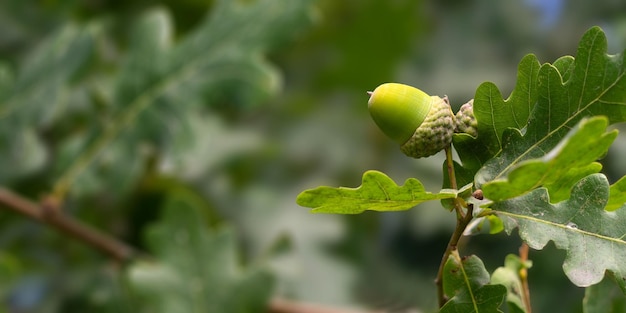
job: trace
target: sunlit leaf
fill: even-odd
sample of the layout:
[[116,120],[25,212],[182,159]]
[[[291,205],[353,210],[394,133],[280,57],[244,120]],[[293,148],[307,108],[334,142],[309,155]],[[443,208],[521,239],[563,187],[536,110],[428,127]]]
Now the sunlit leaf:
[[619,208],[624,206],[626,203],[626,175],[610,187],[609,199],[607,205],[605,209],[609,211],[613,211]]
[[[551,200],[555,202],[566,199],[571,186],[583,177],[600,170],[601,166],[593,161],[604,155],[617,135],[617,131],[606,132],[607,120],[603,117],[594,117],[582,121],[567,134],[556,147],[542,157],[521,162],[510,171],[505,179],[500,179],[487,182],[482,187],[485,197],[495,201],[500,201],[524,194],[541,186],[546,186],[551,193]],[[551,191],[552,186],[557,186],[560,197],[556,198]]]
[[403,186],[398,186],[391,178],[380,172],[371,170],[363,173],[362,184],[359,188],[340,187],[336,188],[323,186],[304,191],[297,197],[297,203],[302,206],[313,208],[312,212],[319,213],[359,214],[366,210],[385,211],[396,211],[407,210],[425,201],[436,200],[456,197],[457,192],[453,190],[443,190],[438,193],[432,193],[425,191],[424,186],[417,179],[411,178],[406,180]]

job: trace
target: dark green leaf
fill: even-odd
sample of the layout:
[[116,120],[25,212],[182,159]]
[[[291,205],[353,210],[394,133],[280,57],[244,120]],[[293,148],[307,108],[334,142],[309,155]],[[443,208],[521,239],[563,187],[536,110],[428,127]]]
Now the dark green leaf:
[[359,188],[350,188],[342,187],[336,188],[323,186],[304,191],[298,195],[296,202],[301,206],[313,208],[312,212],[319,213],[359,214],[366,210],[385,211],[396,211],[407,210],[425,201],[453,198],[457,195],[456,191],[448,189],[435,194],[425,191],[424,187],[417,179],[411,178],[406,180],[404,186],[398,186],[391,178],[380,172],[372,170],[363,173],[362,184]]
[[441,308],[440,312],[486,312],[484,313],[500,312],[499,308],[506,294],[506,288],[502,285],[489,285],[490,277],[484,266],[483,262],[476,256],[461,258],[455,249],[444,266],[444,274],[443,278],[444,288],[444,293],[451,299]]
[[513,128],[520,130],[525,127],[530,113],[538,98],[537,87],[537,74],[540,67],[537,58],[533,55],[527,55],[520,62],[518,66],[517,83],[508,100],[503,100],[501,93],[495,84],[488,82],[481,84],[476,91],[473,108],[478,125],[478,137],[474,139],[469,135],[457,134],[454,138],[454,145],[465,167],[472,169],[477,169],[488,160],[494,156],[499,154],[504,143],[503,136],[504,129]]
[[555,243],[556,247],[568,251],[562,268],[571,281],[578,286],[586,287],[600,282],[607,270],[615,274],[617,280],[626,280],[626,247],[624,236],[626,232],[626,210],[622,209],[610,212],[604,210],[609,194],[609,186],[605,176],[601,174],[592,174],[579,181],[572,189],[570,199],[554,205],[550,204],[548,193],[545,189],[541,188],[522,196],[501,202],[494,203],[492,207],[504,222],[505,229],[509,234],[514,228],[519,227],[519,235],[532,249],[541,249],[551,240]]

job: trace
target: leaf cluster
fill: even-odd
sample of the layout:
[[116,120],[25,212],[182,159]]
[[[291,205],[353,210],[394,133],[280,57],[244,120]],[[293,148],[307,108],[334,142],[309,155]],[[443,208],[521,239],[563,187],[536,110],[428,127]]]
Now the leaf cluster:
[[[550,240],[567,254],[563,266],[565,273],[576,286],[586,287],[600,283],[607,274],[615,279],[625,295],[626,268],[621,260],[625,257],[626,212],[624,178],[611,185],[601,172],[602,166],[598,161],[604,156],[617,136],[617,130],[606,130],[609,125],[626,121],[626,54],[608,55],[606,37],[599,27],[588,29],[582,38],[575,56],[564,56],[551,63],[540,64],[535,55],[526,55],[519,64],[516,85],[510,96],[505,100],[494,83],[486,82],[477,88],[474,100],[474,112],[477,122],[478,135],[454,134],[453,143],[460,160],[449,167],[460,174],[457,183],[472,191],[481,190],[480,200],[469,196],[470,192],[448,190],[452,184],[445,170],[446,181],[442,192],[432,193],[420,189],[418,180],[411,178],[402,186],[397,186],[381,173],[365,172],[362,186],[355,189],[320,187],[305,191],[298,196],[297,203],[318,212],[341,213],[357,213],[366,210],[392,211],[410,208],[425,200],[457,198],[456,203],[443,202],[446,207],[456,206],[458,215],[463,204],[472,207],[476,223],[469,223],[474,227],[486,218],[494,225],[501,224],[509,235],[517,227],[520,236],[531,248],[542,249]],[[441,309],[447,311],[492,311],[499,306],[505,293],[500,290],[497,297],[491,292],[488,300],[481,296],[490,280],[482,271],[467,274],[478,262],[451,257],[444,273],[462,273],[461,277],[447,277],[459,285],[452,288],[444,282],[445,292],[452,299]],[[512,285],[497,280],[508,288],[508,304],[517,303]],[[516,304],[514,311],[525,311],[524,307]]]

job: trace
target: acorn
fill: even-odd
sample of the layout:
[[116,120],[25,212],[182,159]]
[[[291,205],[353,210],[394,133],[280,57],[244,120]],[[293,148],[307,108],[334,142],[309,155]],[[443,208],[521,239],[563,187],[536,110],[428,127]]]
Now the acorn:
[[386,83],[379,86],[372,92],[368,92],[370,96],[368,103],[368,107],[370,114],[377,125],[385,134],[399,144],[402,152],[408,156],[415,158],[427,157],[437,153],[450,145],[456,125],[455,116],[452,111],[447,97],[430,96],[419,89],[407,85],[395,83]]
[[473,98],[466,103],[462,105],[456,115],[456,119],[457,125],[455,131],[457,133],[466,133],[474,137],[477,137],[477,122],[473,112]]

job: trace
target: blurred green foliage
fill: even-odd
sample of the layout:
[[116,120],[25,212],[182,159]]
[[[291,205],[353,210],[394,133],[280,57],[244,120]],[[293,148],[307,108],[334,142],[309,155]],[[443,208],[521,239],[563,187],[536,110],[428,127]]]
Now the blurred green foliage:
[[[423,204],[407,212],[371,213],[347,217],[310,214],[293,202],[301,190],[319,185],[357,186],[362,172],[369,169],[383,170],[396,182],[418,174],[428,191],[440,189],[442,156],[417,161],[407,159],[376,128],[365,111],[366,92],[383,82],[398,81],[419,87],[431,94],[448,95],[455,108],[474,96],[475,88],[484,81],[493,81],[506,96],[513,87],[518,60],[527,53],[536,53],[540,62],[553,61],[561,55],[572,54],[582,33],[592,25],[602,25],[609,38],[609,53],[626,44],[626,5],[615,1],[418,1],[402,0],[330,1],[230,0],[140,1],[28,1],[8,0],[0,3],[0,183],[34,200],[55,190],[63,196],[66,212],[160,258],[158,227],[179,227],[172,212],[171,194],[184,195],[191,208],[202,212],[206,235],[224,239],[224,229],[230,229],[223,256],[252,274],[264,270],[272,274],[276,283],[270,294],[332,305],[400,310],[413,307],[429,310],[436,306],[433,278],[454,220],[437,203]],[[131,312],[137,304],[124,271],[98,252],[33,221],[3,210],[0,216],[0,312]],[[580,294],[558,270],[565,255],[552,248],[531,257],[534,266],[529,271],[533,305],[537,311],[581,311]],[[490,272],[502,265],[504,256],[517,250],[518,241],[497,235],[466,238],[464,253],[478,253]],[[617,179],[626,167],[620,156],[626,153],[626,140],[617,139],[605,160],[604,169],[610,179]],[[242,276],[233,275],[233,287]]]

